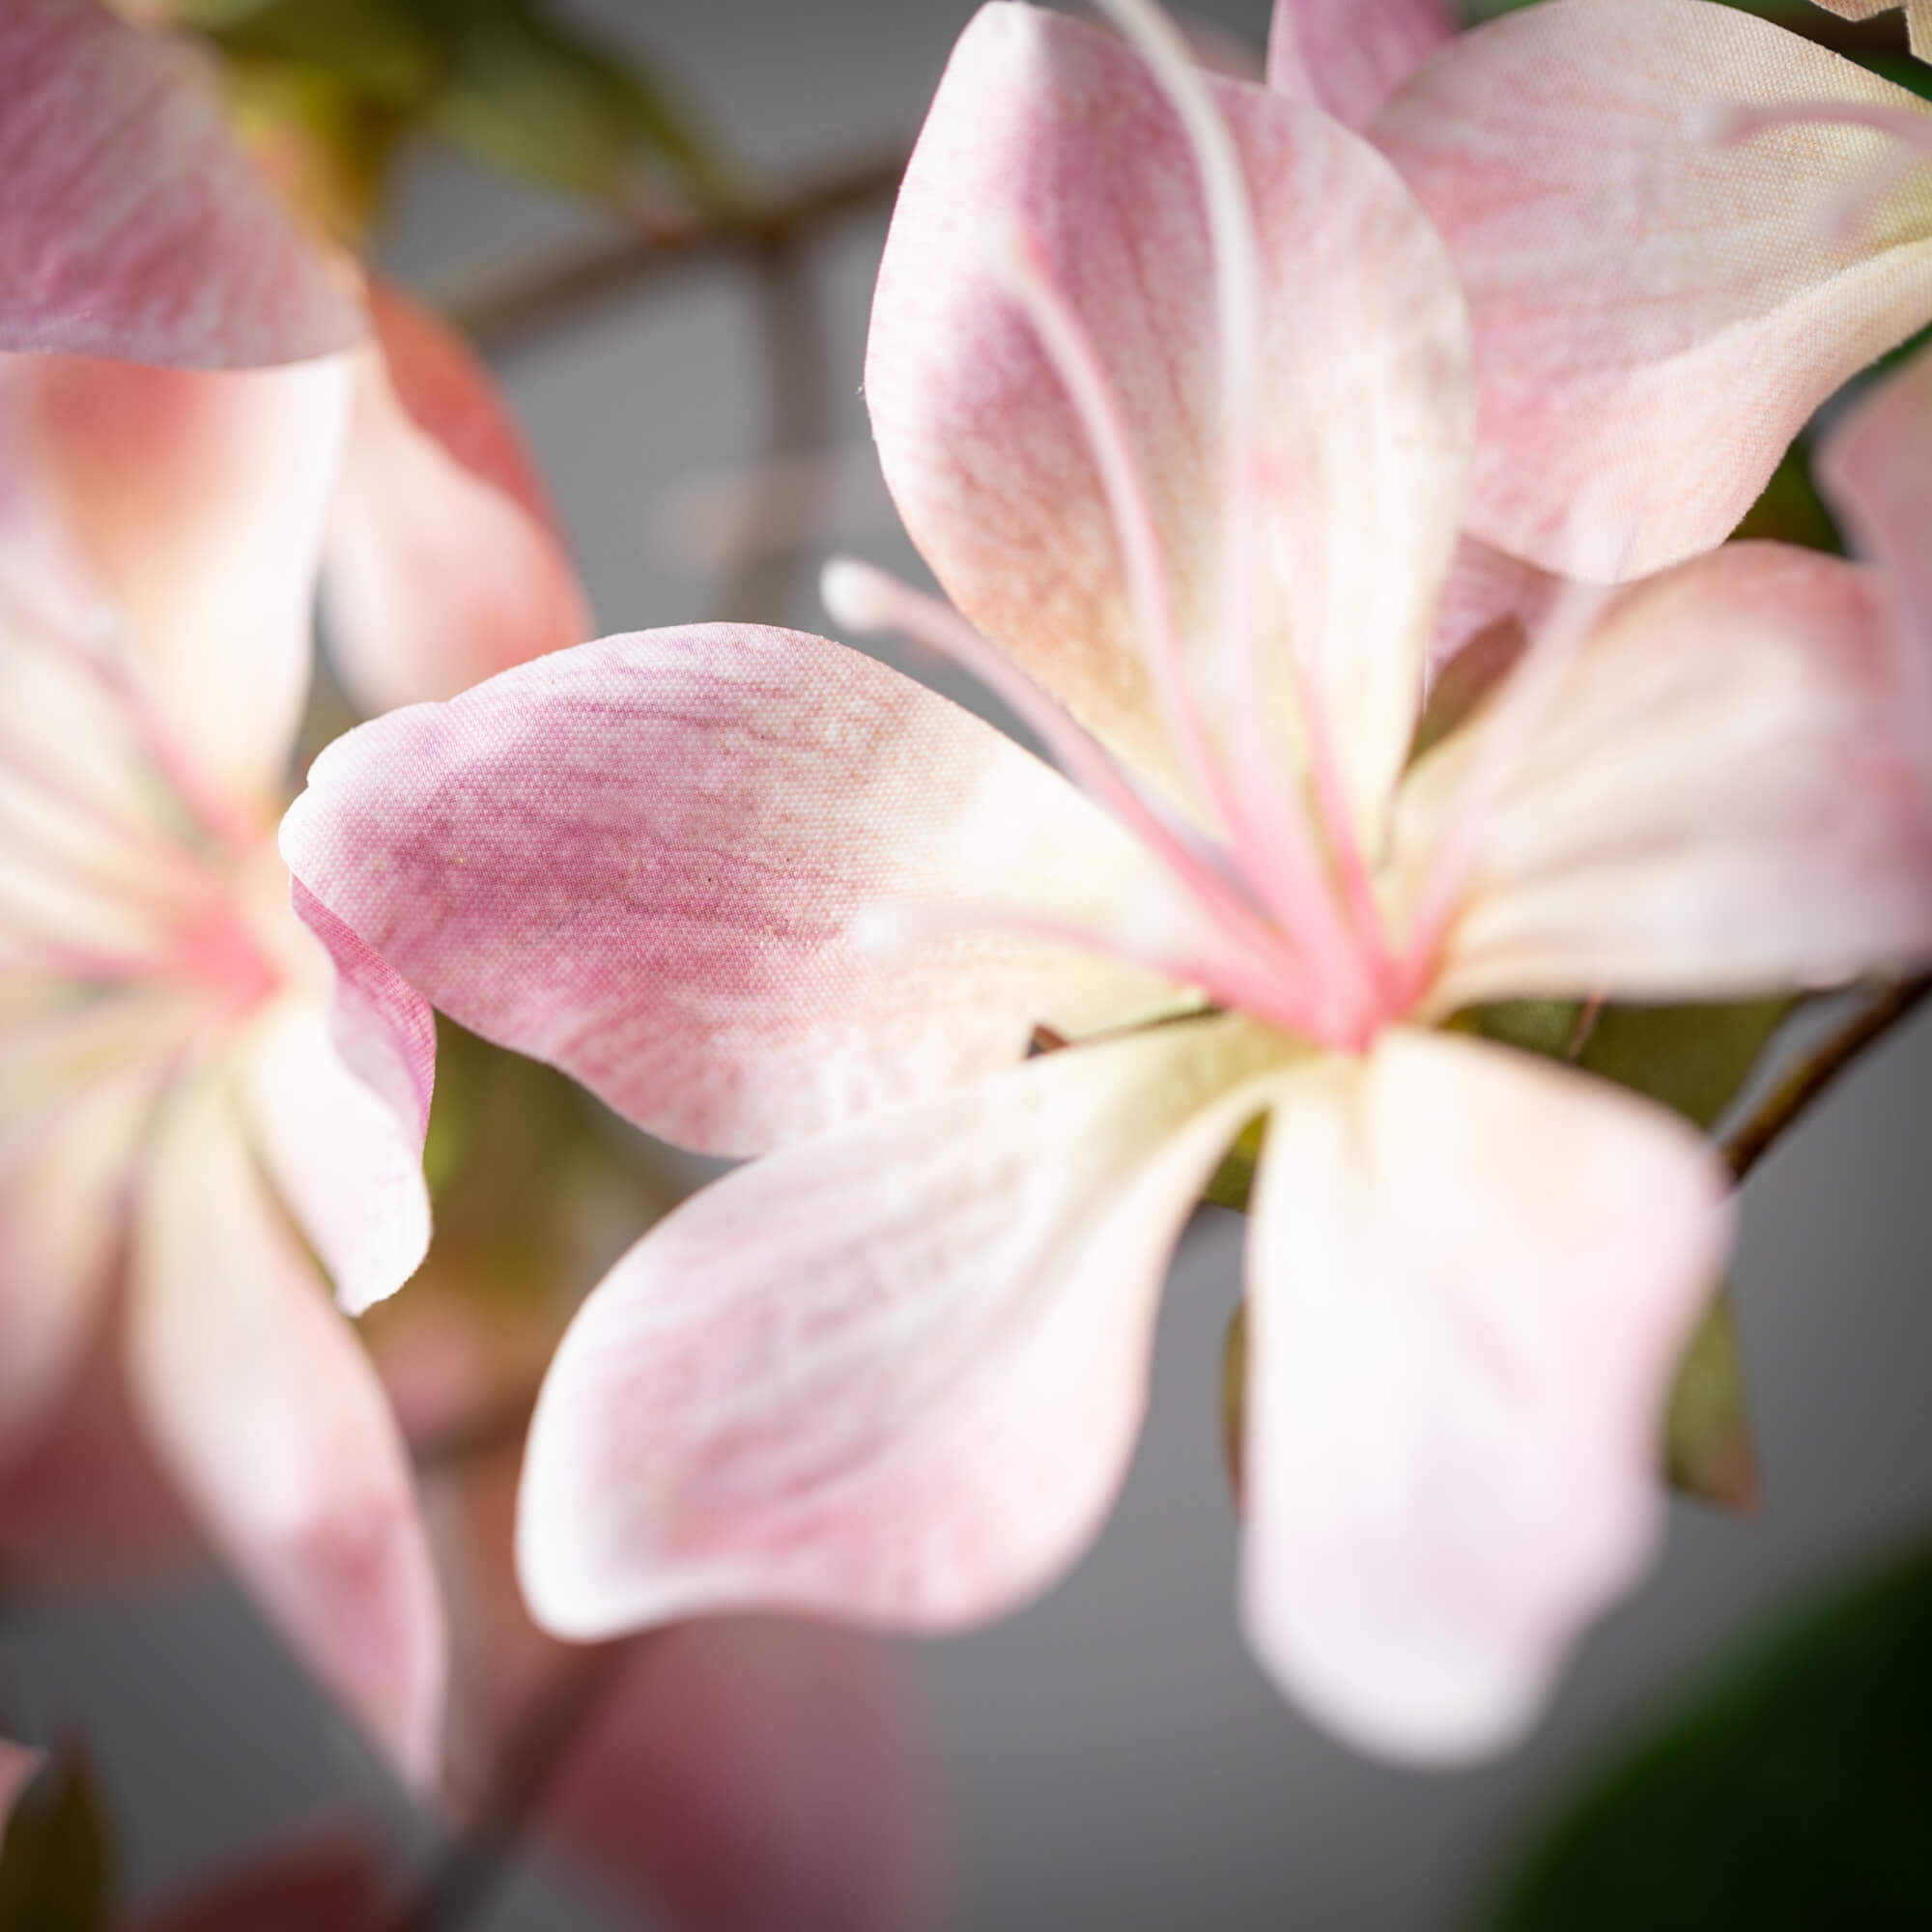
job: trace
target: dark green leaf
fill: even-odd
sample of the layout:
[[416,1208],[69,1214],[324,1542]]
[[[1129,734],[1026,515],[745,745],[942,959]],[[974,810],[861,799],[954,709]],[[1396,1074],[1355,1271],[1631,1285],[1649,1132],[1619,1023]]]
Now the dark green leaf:
[[1900,1932],[1932,1924],[1932,1550],[1919,1550],[1783,1627],[1627,1750],[1566,1807],[1481,1921],[1493,1932],[1713,1932],[1737,1925],[1752,1932]]
[[1840,554],[1844,547],[1836,525],[1814,485],[1807,449],[1801,440],[1789,449],[1758,498],[1733,533],[1734,538],[1775,540]]
[[1679,1491],[1725,1508],[1744,1512],[1754,1507],[1758,1498],[1757,1460],[1746,1395],[1744,1371],[1732,1300],[1727,1287],[1719,1289],[1680,1362],[1668,1406],[1665,1435],[1665,1464],[1669,1481]]
[[1660,1101],[1708,1130],[1736,1097],[1790,1007],[1789,1000],[1769,1000],[1719,1006],[1607,1007],[1599,1014],[1583,1047],[1578,1063],[1585,1068]]
[[16,1804],[0,1847],[0,1932],[99,1932],[112,1921],[115,1886],[113,1847],[104,1808],[82,1753],[70,1750],[42,1772]]

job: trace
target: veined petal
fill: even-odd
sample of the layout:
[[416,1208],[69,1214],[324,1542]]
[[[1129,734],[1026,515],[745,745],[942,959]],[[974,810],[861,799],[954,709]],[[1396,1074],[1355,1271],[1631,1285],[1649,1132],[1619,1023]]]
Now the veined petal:
[[262,1186],[219,1067],[177,1090],[158,1131],[139,1208],[128,1320],[130,1379],[158,1451],[212,1537],[319,1677],[416,1782],[435,1776],[441,1719],[445,1642],[437,1589],[403,1445],[373,1369]]
[[[1472,875],[1430,1000],[1432,1012],[1511,995],[1718,1001],[1833,982],[1907,965],[1932,952],[1932,732],[1921,673],[1891,631],[1869,574],[1836,559],[1772,544],[1733,545],[1621,593],[1584,642],[1482,833]],[[1481,716],[1415,765],[1397,806],[1396,863],[1411,882],[1425,876],[1481,742]]]
[[154,1101],[159,1069],[137,1063],[81,1084],[49,1108],[0,1134],[0,1458],[11,1454],[45,1424],[73,1382],[123,1244],[130,1170]]
[[560,1066],[648,1130],[713,1152],[745,1152],[885,1102],[916,1096],[1017,1058],[1037,1021],[1077,1035],[1158,1009],[1173,991],[1148,975],[1057,946],[974,933],[912,948],[879,943],[873,915],[923,903],[1006,905],[1075,923],[1106,925],[1126,888],[1159,882],[1151,861],[1055,773],[978,719],[853,650],[798,633],[707,625],[607,639],[506,673],[447,705],[391,713],[324,752],[283,827],[283,851],[302,890],[384,962],[466,1027]]
[[340,349],[361,333],[361,316],[352,292],[297,231],[267,182],[232,139],[214,76],[185,45],[125,27],[95,0],[11,0],[0,17],[0,72],[7,76],[7,108],[0,125],[0,177],[8,185],[0,214],[0,349],[80,353],[205,369],[288,362]]
[[373,281],[368,294],[378,340],[359,356],[355,420],[329,530],[324,589],[330,652],[352,695],[370,712],[455,694],[515,664],[586,639],[592,634],[588,611],[542,483],[508,411],[482,363],[447,325],[390,284]]
[[539,1400],[526,1459],[519,1516],[519,1572],[534,1616],[556,1634],[584,1638],[716,1608],[764,1605],[921,1630],[954,1627],[994,1614],[1044,1587],[1082,1548],[1113,1496],[1138,1430],[1158,1289],[1172,1243],[1211,1168],[1293,1048],[1237,1019],[1192,1020],[1042,1058],[913,1108],[895,1110],[776,1153],[704,1189],[647,1236],[594,1292],[561,1343]]
[[1725,144],[1713,123],[1724,105],[1838,100],[1932,113],[1913,95],[1771,23],[1703,0],[1552,0],[1460,36],[1425,65],[1371,128],[1449,242],[1473,315],[1481,403],[1479,448],[1467,525],[1474,534],[1555,571],[1596,580],[1649,572],[1716,544],[1738,523],[1812,411],[1852,373],[1932,316],[1932,168],[1920,170],[1851,236],[1833,232],[1832,207],[1893,151],[1885,137],[1865,129],[1806,123]]
[[1276,91],[1316,105],[1352,128],[1362,128],[1428,55],[1453,35],[1457,28],[1444,0],[1275,0],[1268,47],[1267,83]]
[[1577,1628],[1631,1583],[1649,1559],[1661,1515],[1657,1431],[1672,1367],[1720,1266],[1728,1230],[1722,1181],[1701,1142],[1662,1109],[1565,1069],[1480,1042],[1401,1030],[1385,1036],[1364,1062],[1330,1061],[1284,1083],[1273,1110],[1256,1188],[1250,1242],[1243,1604],[1249,1640],[1283,1690],[1352,1745],[1401,1760],[1439,1764],[1490,1755],[1521,1736]]
[[[1043,270],[1086,327],[1137,452],[1180,640],[1196,645],[1215,633],[1225,469],[1218,407],[1223,338],[1197,175],[1178,122],[1136,55],[1118,41],[1039,9],[985,6],[957,44],[909,167],[882,265],[867,354],[866,391],[887,480],[912,537],[960,610],[1124,754],[1154,773],[1177,770],[1152,699],[1122,551],[1095,465],[1062,380],[986,265],[1016,223],[1037,242]],[[1378,813],[1413,723],[1432,611],[1454,548],[1472,408],[1464,314],[1442,245],[1378,156],[1324,115],[1264,90],[1217,80],[1212,90],[1245,165],[1265,272],[1264,442],[1250,485],[1265,499],[1266,584],[1257,604],[1273,692],[1206,694],[1210,726],[1237,703],[1296,710],[1290,640],[1321,704],[1353,803]]]
[[25,366],[28,451],[124,628],[124,639],[174,742],[201,779],[246,806],[279,789],[309,681],[312,609],[327,504],[336,483],[351,402],[352,357],[334,356],[279,370],[205,374],[80,357],[47,357]]
[[1920,59],[1932,60],[1932,0],[1817,0],[1817,4],[1843,18],[1854,20],[1870,19],[1903,5],[1912,49]]
[[329,1273],[341,1310],[354,1317],[397,1290],[420,1265],[430,1242],[430,1206],[421,1171],[421,1139],[411,1136],[391,1107],[347,1066],[331,1040],[325,1010],[306,1000],[288,999],[260,1020],[246,1055],[247,1095],[257,1146],[278,1191]]
[[1920,352],[1906,368],[1875,388],[1834,428],[1819,455],[1821,484],[1846,521],[1860,551],[1884,568],[1886,592],[1904,635],[1914,639],[1916,661],[1932,676],[1932,353]]

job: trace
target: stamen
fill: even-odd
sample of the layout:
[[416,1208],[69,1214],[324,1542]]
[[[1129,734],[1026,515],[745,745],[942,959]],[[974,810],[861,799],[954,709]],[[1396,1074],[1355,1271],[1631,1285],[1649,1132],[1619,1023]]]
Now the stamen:
[[1280,940],[1216,867],[1204,867],[1197,853],[1098,740],[1004,654],[948,606],[860,561],[840,557],[827,564],[821,580],[821,598],[836,623],[862,634],[898,632],[970,672],[1038,736],[1048,754],[1068,780],[1165,864],[1201,902],[1204,910],[1238,945],[1272,958],[1286,977],[1294,978],[1294,968]]
[[1932,154],[1932,112],[1879,103],[1822,99],[1773,104],[1715,103],[1705,113],[1699,132],[1714,145],[1738,145],[1763,132],[1789,128],[1827,125],[1863,128],[1890,138],[1898,145],[1855,182],[1831,197],[1821,209],[1820,228],[1831,241],[1845,242],[1861,233],[1889,198]]
[[1396,966],[1396,996],[1405,1007],[1419,997],[1433,974],[1448,928],[1502,795],[1556,696],[1578,649],[1593,628],[1614,589],[1605,585],[1575,583],[1566,588],[1511,673],[1487,724],[1418,896],[1407,939]]

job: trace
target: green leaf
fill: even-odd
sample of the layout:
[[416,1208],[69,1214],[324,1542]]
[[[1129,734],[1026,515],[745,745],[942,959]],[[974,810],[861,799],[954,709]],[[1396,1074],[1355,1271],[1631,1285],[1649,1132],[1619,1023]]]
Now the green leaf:
[[1758,539],[1775,540],[1842,554],[1844,544],[1835,523],[1813,483],[1807,447],[1802,441],[1792,444],[1756,501],[1733,533],[1734,540]]
[[1578,1062],[1584,1068],[1662,1102],[1708,1131],[1740,1092],[1793,1002],[1780,999],[1715,1006],[1609,1007],[1602,1010],[1583,1046]]
[[1229,1150],[1204,1192],[1205,1201],[1239,1211],[1246,1211],[1256,1170],[1265,1135],[1266,1115],[1259,1115],[1247,1123]]
[[82,1752],[70,1749],[38,1776],[15,1805],[0,1847],[0,1932],[96,1932],[111,1923],[116,1887],[112,1842],[104,1807]]
[[1225,1333],[1221,1365],[1220,1404],[1223,1452],[1229,1484],[1237,1508],[1242,1498],[1246,1372],[1245,1299],[1236,1305]]
[[231,60],[294,70],[294,79],[306,80],[323,75],[366,100],[407,112],[419,112],[427,103],[448,58],[440,38],[419,16],[412,0],[271,0],[213,35],[216,44]]
[[665,162],[706,206],[728,199],[724,171],[666,84],[639,63],[546,16],[523,0],[472,0],[454,10],[439,3],[436,11],[452,25],[447,71],[430,112],[430,123],[442,136],[496,168],[553,186],[607,198],[615,196],[640,156]]
[[1740,1925],[1755,1932],[1896,1932],[1932,1925],[1932,1833],[1926,1796],[1932,1789],[1932,1549],[1920,1548],[1789,1622],[1650,1728],[1567,1804],[1477,1922],[1492,1932],[1700,1932]]
[[1679,1364],[1668,1406],[1665,1428],[1665,1468],[1670,1483],[1682,1492],[1740,1513],[1753,1509],[1759,1497],[1758,1463],[1746,1395],[1744,1369],[1732,1298],[1727,1286],[1719,1288]]
[[1580,1002],[1520,999],[1469,1009],[1456,1015],[1448,1024],[1456,1030],[1546,1057],[1566,1060],[1571,1058],[1582,1025],[1584,1009]]

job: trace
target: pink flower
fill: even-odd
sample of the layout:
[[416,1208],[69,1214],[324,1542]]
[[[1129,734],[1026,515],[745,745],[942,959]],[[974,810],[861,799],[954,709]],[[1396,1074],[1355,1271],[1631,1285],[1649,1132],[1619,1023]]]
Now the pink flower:
[[1447,241],[1470,306],[1481,405],[1466,524],[1473,536],[1556,572],[1603,574],[1605,539],[1619,576],[1659,569],[1719,542],[1735,526],[1813,411],[1849,377],[1932,317],[1932,104],[1780,27],[1712,0],[1551,0],[1456,37],[1423,62],[1368,126]]
[[[1467,1004],[1516,995],[1699,1000],[1838,980],[1932,950],[1932,766],[1913,676],[1860,570],[1811,554],[1737,547],[1610,596],[1561,599],[1516,676],[1463,728],[1411,763],[1426,657],[1458,545],[1476,401],[1464,306],[1443,247],[1386,161],[1332,119],[1261,89],[1202,78],[1141,0],[1120,0],[1162,78],[1119,43],[1030,7],[987,6],[959,42],[912,161],[880,274],[865,386],[895,501],[959,613],[856,564],[834,567],[827,597],[846,624],[900,627],[978,671],[1037,734],[1061,772],[881,666],[817,638],[724,626],[613,637],[355,732],[323,754],[282,846],[365,1018],[421,1025],[419,991],[470,1027],[562,1065],[646,1128],[716,1153],[773,1151],[676,1209],[605,1278],[557,1351],[531,1434],[520,1516],[522,1578],[540,1623],[577,1638],[725,1606],[765,1605],[929,1631],[976,1622],[1044,1588],[1093,1535],[1131,1452],[1167,1253],[1223,1151],[1250,1119],[1267,1117],[1247,1260],[1250,1334],[1243,1613],[1251,1644],[1283,1690],[1353,1742],[1418,1762],[1482,1755],[1523,1730],[1573,1633],[1647,1563],[1657,1533],[1656,1432],[1667,1375],[1722,1263],[1725,1188],[1702,1144],[1646,1101],[1435,1025]],[[1015,1065],[1037,1024],[1076,1044]]]

